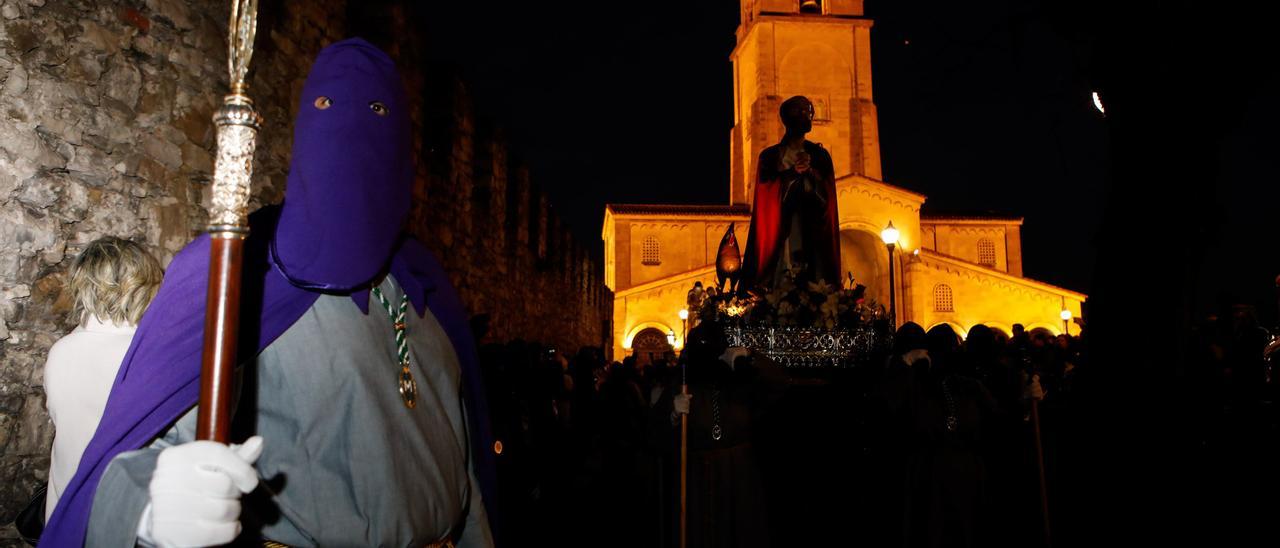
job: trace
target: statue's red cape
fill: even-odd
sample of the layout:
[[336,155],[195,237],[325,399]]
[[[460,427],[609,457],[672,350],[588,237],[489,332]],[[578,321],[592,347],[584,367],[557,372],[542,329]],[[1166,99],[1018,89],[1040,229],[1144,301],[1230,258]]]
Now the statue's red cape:
[[[771,281],[759,278],[771,272],[770,265],[776,265],[781,258],[780,253],[789,228],[782,226],[785,183],[798,176],[793,170],[778,171],[777,167],[782,147],[776,144],[762,151],[758,160],[752,219],[749,230],[740,287],[749,288]],[[826,264],[821,266],[823,271],[814,273],[816,278],[838,286],[841,281],[840,274],[839,229],[833,164],[829,153],[818,144],[806,141],[804,145],[811,158],[811,170],[820,176],[826,198],[824,210],[804,222],[805,241],[825,252]]]

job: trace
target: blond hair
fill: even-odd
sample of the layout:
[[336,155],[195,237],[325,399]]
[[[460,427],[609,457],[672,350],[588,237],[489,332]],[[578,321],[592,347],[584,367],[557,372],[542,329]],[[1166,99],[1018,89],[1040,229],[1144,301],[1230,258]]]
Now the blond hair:
[[106,323],[110,322],[118,325],[137,324],[159,288],[163,277],[163,271],[157,260],[138,243],[114,237],[104,237],[89,243],[74,260],[70,268],[70,287],[75,299],[75,318],[82,323],[91,315]]

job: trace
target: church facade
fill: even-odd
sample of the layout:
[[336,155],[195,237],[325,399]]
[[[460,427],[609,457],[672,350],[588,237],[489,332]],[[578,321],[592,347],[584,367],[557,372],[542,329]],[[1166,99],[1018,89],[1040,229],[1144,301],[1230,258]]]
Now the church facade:
[[[780,141],[784,130],[778,114],[782,101],[799,94],[808,97],[816,108],[809,140],[822,144],[832,156],[835,169],[840,229],[841,269],[869,288],[866,295],[888,308],[892,291],[896,324],[912,320],[927,329],[946,322],[962,334],[980,323],[1009,334],[1014,323],[1055,333],[1078,333],[1078,326],[1062,319],[1064,310],[1079,319],[1086,295],[1023,277],[1021,253],[1021,218],[980,214],[943,214],[922,210],[927,197],[882,180],[877,117],[872,90],[870,43],[871,20],[864,17],[861,0],[741,0],[741,20],[732,57],[736,122],[731,132],[730,203],[724,205],[606,204],[602,236],[605,248],[605,284],[615,293],[611,331],[615,359],[631,354],[655,354],[683,346],[684,326],[679,315],[692,284],[714,285],[716,248],[727,229],[733,226],[739,242],[745,244],[750,221],[756,160],[763,149]],[[893,256],[879,235],[891,222],[900,232]]]

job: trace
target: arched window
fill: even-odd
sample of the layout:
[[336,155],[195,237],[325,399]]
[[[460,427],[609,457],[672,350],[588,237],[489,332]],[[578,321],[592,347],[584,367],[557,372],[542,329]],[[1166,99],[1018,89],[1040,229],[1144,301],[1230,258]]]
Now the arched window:
[[951,287],[945,284],[939,284],[934,287],[934,308],[935,312],[954,312],[953,295]]
[[990,239],[982,238],[977,242],[978,252],[978,263],[983,266],[994,267],[996,264],[996,258],[995,245]]
[[814,108],[814,114],[813,121],[822,122],[827,122],[831,120],[829,99],[824,95],[814,95],[809,97]]
[[657,265],[661,263],[660,254],[660,247],[658,239],[652,235],[644,239],[642,246],[642,264],[647,265]]
[[799,11],[802,13],[809,13],[818,14],[822,13],[821,0],[801,0]]

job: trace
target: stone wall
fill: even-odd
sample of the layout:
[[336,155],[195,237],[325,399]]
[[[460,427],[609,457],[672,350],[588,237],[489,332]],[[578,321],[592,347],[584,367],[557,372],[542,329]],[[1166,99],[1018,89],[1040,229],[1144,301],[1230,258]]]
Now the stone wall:
[[[52,429],[44,409],[43,365],[49,346],[72,328],[70,297],[64,289],[67,266],[83,244],[106,234],[144,241],[165,264],[205,223],[214,142],[210,117],[226,88],[225,34],[228,4],[225,0],[2,0],[0,4],[0,518],[0,547],[18,544],[8,524],[35,486],[46,478]],[[353,32],[372,35],[400,61],[414,109],[419,165],[411,230],[442,257],[471,312],[491,314],[493,339],[524,338],[571,346],[602,343],[611,296],[605,295],[600,264],[566,235],[554,216],[530,174],[508,153],[500,131],[478,122],[461,82],[425,67],[422,45],[406,29],[413,16],[401,2],[263,2],[249,89],[265,120],[255,166],[253,208],[282,199],[291,141],[290,126],[307,69],[318,49]]]
[[573,351],[583,345],[604,346],[612,299],[603,283],[603,269],[600,257],[575,241],[550,204],[545,192],[531,179],[529,170],[514,159],[502,137],[501,130],[477,119],[463,84],[445,75],[441,84],[430,86],[428,104],[428,118],[439,122],[429,123],[424,155],[431,160],[419,164],[427,173],[420,176],[410,230],[440,256],[471,313],[489,315],[491,330],[486,340],[503,341],[518,338],[558,345],[562,350]]

